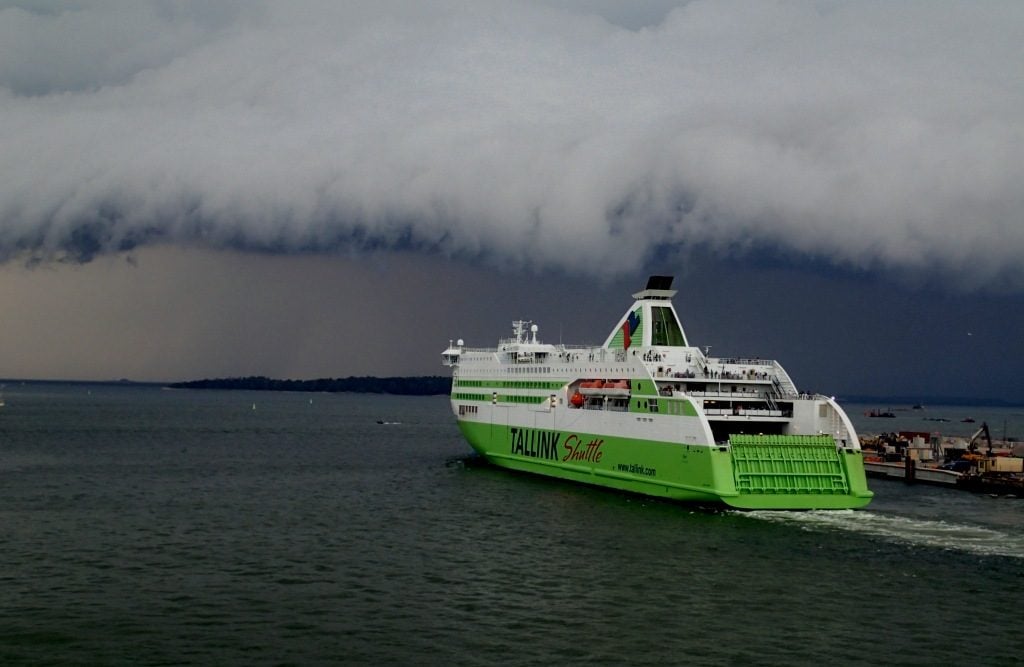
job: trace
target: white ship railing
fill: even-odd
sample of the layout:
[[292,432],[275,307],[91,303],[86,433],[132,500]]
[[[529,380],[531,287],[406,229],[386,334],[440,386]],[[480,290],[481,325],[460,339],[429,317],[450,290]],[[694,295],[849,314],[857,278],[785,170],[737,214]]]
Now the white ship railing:
[[707,366],[722,365],[763,366],[769,367],[774,367],[776,364],[775,360],[755,358],[706,358]]
[[767,397],[763,394],[753,391],[736,391],[738,392],[726,391],[707,390],[703,391],[691,391],[681,392],[696,397],[719,398],[732,398],[754,400],[765,400]]
[[[553,352],[548,350],[533,350],[536,351],[546,352],[550,355],[553,354],[557,357],[558,352],[570,351],[574,352],[585,351],[589,353],[590,351],[610,353],[616,352],[614,350],[600,346],[574,345],[556,345]],[[498,347],[473,348],[468,347],[461,348],[463,353],[473,353],[492,354],[501,351]]]
[[740,411],[736,411],[732,409],[704,408],[704,413],[709,416],[757,417],[789,417],[789,415],[784,415],[781,410],[768,410],[746,409]]
[[792,396],[799,395],[797,388],[781,365],[773,361],[773,373],[776,379],[774,383],[780,396]]

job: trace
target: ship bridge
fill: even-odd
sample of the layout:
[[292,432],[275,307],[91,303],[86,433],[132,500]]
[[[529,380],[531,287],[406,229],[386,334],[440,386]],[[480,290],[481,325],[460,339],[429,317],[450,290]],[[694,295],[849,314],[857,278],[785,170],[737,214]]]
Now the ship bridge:
[[556,347],[550,344],[540,343],[537,338],[538,326],[531,321],[517,320],[512,323],[514,336],[508,339],[499,340],[498,353],[504,355],[505,360],[516,363],[524,363],[543,362],[556,352]]

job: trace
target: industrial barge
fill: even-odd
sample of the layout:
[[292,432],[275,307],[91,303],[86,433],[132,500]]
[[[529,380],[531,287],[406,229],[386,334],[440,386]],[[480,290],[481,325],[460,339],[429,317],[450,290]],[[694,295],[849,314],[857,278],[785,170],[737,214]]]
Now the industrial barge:
[[[973,492],[1024,498],[1024,444],[1003,442],[995,447],[987,424],[983,422],[970,438],[943,438],[937,433],[906,431],[887,433],[867,438],[864,444],[864,468],[869,476],[901,479],[908,483],[919,483],[956,488]],[[987,450],[980,447],[987,442]]]

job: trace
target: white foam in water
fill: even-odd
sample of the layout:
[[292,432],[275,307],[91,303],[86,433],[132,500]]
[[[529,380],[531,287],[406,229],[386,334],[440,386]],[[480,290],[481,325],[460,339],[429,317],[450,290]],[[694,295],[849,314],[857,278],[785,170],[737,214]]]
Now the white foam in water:
[[890,541],[966,552],[975,554],[1024,558],[1024,535],[1015,535],[999,530],[985,527],[881,514],[868,511],[840,510],[822,510],[802,512],[760,511],[736,512],[743,516],[780,523],[797,524],[808,529],[832,529],[849,531],[883,538]]

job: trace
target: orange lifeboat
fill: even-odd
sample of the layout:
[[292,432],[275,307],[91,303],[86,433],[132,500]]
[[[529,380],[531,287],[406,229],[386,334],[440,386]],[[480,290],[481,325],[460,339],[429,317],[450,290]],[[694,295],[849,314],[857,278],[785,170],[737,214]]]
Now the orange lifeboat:
[[615,396],[627,396],[630,394],[629,381],[625,379],[618,380],[613,380],[604,383],[603,388],[604,393]]

